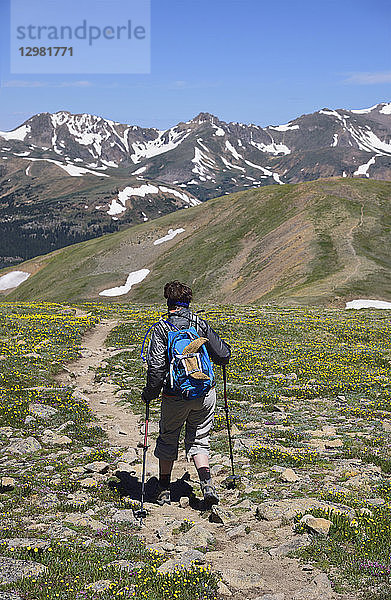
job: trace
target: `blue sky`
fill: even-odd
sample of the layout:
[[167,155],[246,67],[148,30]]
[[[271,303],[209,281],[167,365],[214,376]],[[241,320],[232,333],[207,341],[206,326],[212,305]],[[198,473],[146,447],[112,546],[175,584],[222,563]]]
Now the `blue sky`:
[[[9,72],[8,55],[8,0],[0,0],[1,14],[1,37],[3,45],[0,96],[0,130],[12,129],[36,112],[67,110],[78,113],[87,112],[126,123],[166,128],[182,120],[186,121],[202,111],[211,112],[226,121],[252,122],[261,125],[284,123],[297,116],[323,108],[360,108],[391,100],[390,28],[391,4],[390,0],[281,0],[274,2],[259,0],[151,0],[151,74],[92,75],[85,73],[73,75],[14,75]],[[84,0],[67,0],[66,5],[70,12],[76,12]],[[39,11],[39,0],[28,0],[36,3]],[[119,0],[126,7],[128,0]]]

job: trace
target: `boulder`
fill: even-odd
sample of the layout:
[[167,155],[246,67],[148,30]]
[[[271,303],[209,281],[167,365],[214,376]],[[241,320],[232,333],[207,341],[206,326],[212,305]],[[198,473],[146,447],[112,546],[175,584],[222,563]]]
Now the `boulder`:
[[112,515],[111,520],[115,522],[124,522],[133,524],[137,524],[138,523],[136,518],[135,517],[132,509],[122,509],[118,510]]
[[311,530],[318,534],[324,535],[328,535],[332,523],[330,520],[322,518],[316,518],[310,514],[306,514],[301,518],[300,522],[305,524]]
[[179,503],[180,507],[185,509],[189,507],[189,498],[186,496],[184,496],[180,498]]
[[60,435],[57,433],[49,429],[45,429],[41,438],[42,443],[46,444],[65,445],[70,444],[72,443],[72,439],[65,435]]
[[101,473],[101,474],[105,473],[109,470],[110,466],[110,464],[104,461],[95,461],[84,465],[84,470],[88,472]]
[[1,585],[15,582],[24,577],[38,576],[47,570],[45,566],[39,563],[32,561],[28,561],[10,558],[1,555],[0,560],[0,583]]
[[333,449],[343,447],[343,441],[340,439],[335,439],[331,440],[325,440],[325,448],[328,449]]
[[0,478],[0,492],[13,491],[11,490],[15,489],[16,481],[11,477],[7,477],[5,476]]
[[211,509],[209,520],[211,522],[223,524],[226,524],[232,521],[236,518],[235,514],[217,505],[213,505]]
[[102,593],[110,589],[110,587],[115,584],[110,580],[99,580],[85,586],[85,589],[93,591],[97,593]]
[[288,482],[295,482],[299,480],[299,476],[296,474],[294,470],[290,468],[286,468],[281,472],[280,477],[283,481]]
[[269,549],[269,554],[272,556],[287,556],[290,552],[298,550],[311,544],[311,536],[307,534],[302,535],[298,535],[274,548]]
[[10,445],[5,448],[5,451],[8,452],[18,454],[26,454],[30,453],[35,452],[41,449],[42,447],[40,443],[35,437],[29,436],[29,437],[13,441]]
[[181,553],[180,555],[175,558],[170,559],[164,562],[158,569],[158,573],[171,573],[176,570],[183,569],[188,569],[193,563],[200,564],[205,563],[205,555],[201,552],[197,550],[192,549]]
[[326,574],[320,573],[313,579],[309,585],[307,585],[294,594],[293,600],[331,600],[336,597],[332,589],[331,583]]
[[29,412],[36,417],[47,420],[49,419],[59,411],[52,406],[39,403],[31,403],[29,406]]
[[199,525],[194,525],[189,531],[182,535],[179,542],[185,546],[189,546],[193,548],[206,547],[209,545],[214,543],[214,537],[212,533],[203,527]]
[[272,500],[266,501],[258,505],[256,513],[257,518],[269,521],[277,520],[283,518],[291,520],[297,513],[306,512],[314,508],[328,508],[327,504],[321,501],[319,501],[313,498],[292,498],[294,499]]
[[259,573],[253,572],[244,571],[237,569],[228,568],[222,570],[222,578],[225,583],[231,588],[238,590],[248,590],[252,588],[259,587],[263,587],[266,583]]

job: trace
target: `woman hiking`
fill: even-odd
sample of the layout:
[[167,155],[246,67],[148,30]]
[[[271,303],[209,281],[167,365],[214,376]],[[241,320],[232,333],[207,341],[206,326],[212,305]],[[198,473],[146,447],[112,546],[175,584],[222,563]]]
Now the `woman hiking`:
[[[206,321],[191,312],[189,307],[193,294],[191,288],[177,280],[165,284],[164,295],[167,301],[168,313],[166,320],[159,321],[154,329],[149,348],[147,362],[147,381],[142,393],[142,400],[146,403],[158,398],[161,392],[161,413],[159,433],[154,454],[159,460],[159,479],[156,500],[160,505],[171,503],[170,490],[170,482],[173,465],[178,456],[178,446],[181,429],[185,424],[185,447],[187,459],[192,459],[197,470],[204,499],[204,505],[206,509],[219,502],[219,498],[211,477],[209,465],[209,437],[214,418],[216,403],[215,380],[210,381],[209,390],[199,397],[188,399],[177,387],[173,390],[168,351],[169,330],[178,331],[194,327],[200,337],[204,339],[204,343],[208,356],[214,364],[225,365],[229,362],[231,353],[229,345],[222,340]],[[204,374],[197,371],[199,379],[209,379]],[[196,345],[202,344],[202,340],[196,339]]]

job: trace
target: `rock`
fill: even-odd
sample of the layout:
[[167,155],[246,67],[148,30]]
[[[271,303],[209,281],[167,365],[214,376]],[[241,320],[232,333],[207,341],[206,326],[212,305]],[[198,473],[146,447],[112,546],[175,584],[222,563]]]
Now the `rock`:
[[305,535],[296,536],[274,548],[269,549],[269,554],[272,556],[287,556],[291,552],[307,546],[311,544],[311,536],[307,534],[303,534]]
[[231,528],[226,531],[227,536],[229,539],[233,539],[236,537],[242,536],[246,535],[246,526],[242,524],[235,527]]
[[91,477],[86,477],[88,478],[85,478],[80,481],[80,485],[85,488],[94,487],[97,485],[97,480]]
[[391,432],[391,422],[385,420],[383,421],[382,422],[382,427],[383,431],[387,432]]
[[220,580],[218,583],[217,591],[219,595],[226,596],[232,596],[232,593],[224,582]]
[[56,429],[57,432],[59,433],[63,431],[69,427],[73,425],[74,425],[74,421],[70,420],[65,422]]
[[343,441],[340,439],[335,439],[331,440],[326,440],[325,443],[325,448],[328,449],[332,449],[336,448],[343,447]]
[[290,468],[286,468],[281,474],[280,476],[283,481],[288,482],[295,482],[299,480],[299,476],[296,474],[294,470]]
[[96,520],[92,519],[89,515],[80,513],[71,513],[66,516],[64,520],[69,523],[79,526],[84,527],[89,527],[95,531],[106,530],[108,526]]
[[84,470],[88,472],[93,472],[102,474],[107,472],[110,468],[110,464],[104,461],[94,461],[94,462],[84,465]]
[[29,437],[21,439],[16,440],[9,445],[4,451],[17,454],[25,454],[35,452],[41,449],[42,447],[40,443],[35,437],[29,436]]
[[287,468],[278,465],[274,465],[269,469],[274,472],[283,473],[286,469]]
[[260,596],[258,596],[253,600],[284,600],[285,598],[285,594],[283,593],[275,593],[277,594],[271,593],[273,594],[264,594]]
[[210,522],[225,524],[235,519],[235,515],[231,512],[217,505],[213,505],[211,509],[210,517],[209,518]]
[[248,572],[236,569],[227,568],[222,570],[222,576],[223,580],[228,586],[236,589],[237,590],[247,590],[256,587],[261,587],[265,585],[265,581],[258,573],[254,572]]
[[119,559],[108,564],[108,566],[112,566],[117,567],[122,570],[124,570],[130,573],[132,573],[143,568],[144,567],[146,563],[144,561],[140,561],[134,562],[127,560],[123,559]]
[[230,431],[232,436],[239,435],[241,433],[238,427],[234,424],[232,424],[230,428]]
[[171,573],[176,570],[181,569],[186,569],[190,567],[193,563],[201,564],[205,563],[205,556],[202,552],[195,550],[187,550],[179,555],[178,557],[170,559],[164,562],[158,569],[158,573]]
[[226,468],[224,465],[220,464],[216,464],[212,466],[211,466],[210,470],[212,477],[214,477],[222,473]]
[[322,518],[316,518],[310,514],[306,514],[301,518],[300,522],[303,523],[313,531],[316,533],[324,535],[328,535],[332,523],[330,520]]
[[33,403],[29,405],[29,412],[33,415],[40,418],[45,420],[50,418],[58,412],[58,410],[52,406],[38,403]]
[[41,441],[45,444],[66,445],[72,443],[72,439],[65,435],[60,435],[53,431],[49,429],[45,429],[41,437]]
[[257,518],[269,521],[275,520],[283,518],[288,519],[292,519],[298,512],[306,512],[314,508],[328,508],[327,504],[312,498],[295,498],[293,499],[285,499],[278,501],[272,500],[266,501],[258,505],[256,513]]
[[135,517],[132,509],[121,509],[119,510],[118,510],[112,515],[111,520],[117,522],[124,522],[128,523],[137,524],[137,521]]
[[12,477],[8,477],[4,476],[6,477],[1,477],[0,482],[0,492],[13,491],[11,490],[15,489],[16,481]]
[[311,583],[294,594],[293,600],[331,600],[336,597],[332,589],[331,583],[326,574],[320,573],[313,579]]
[[180,498],[179,503],[180,507],[185,509],[189,507],[189,498],[186,496],[184,496]]
[[22,600],[21,595],[20,597],[17,593],[10,591],[0,591],[0,600]]
[[24,577],[37,576],[46,571],[46,567],[44,565],[31,561],[27,561],[0,556],[0,584],[6,584],[15,582]]
[[97,581],[92,583],[85,586],[85,589],[90,590],[92,590],[98,593],[100,593],[105,592],[105,591],[110,589],[110,585],[111,587],[115,583],[110,580],[99,580]]
[[214,543],[214,537],[212,533],[203,527],[199,525],[195,525],[187,532],[181,536],[180,541],[183,545],[192,547],[193,548],[206,547],[209,545]]
[[121,461],[130,464],[132,464],[138,460],[138,456],[137,451],[133,448],[129,447],[121,456]]
[[3,540],[8,548],[17,548],[28,549],[28,548],[35,549],[33,548],[44,549],[50,547],[50,541],[37,538],[6,538]]
[[307,444],[310,448],[312,448],[320,450],[324,450],[325,448],[325,442],[321,440],[317,439],[312,439],[314,440],[310,440]]
[[69,505],[84,506],[90,501],[91,501],[91,496],[90,496],[85,492],[81,491],[77,491],[69,494],[68,493],[67,498],[65,503]]

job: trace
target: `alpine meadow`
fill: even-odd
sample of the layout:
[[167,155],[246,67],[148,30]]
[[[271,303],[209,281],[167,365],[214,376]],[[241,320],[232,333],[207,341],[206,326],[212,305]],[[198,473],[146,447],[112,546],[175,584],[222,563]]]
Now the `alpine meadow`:
[[66,0],[5,0],[0,3],[1,58],[0,143],[0,600],[391,600],[391,115],[389,50],[391,3],[386,0],[282,0],[275,4],[258,0]]

